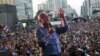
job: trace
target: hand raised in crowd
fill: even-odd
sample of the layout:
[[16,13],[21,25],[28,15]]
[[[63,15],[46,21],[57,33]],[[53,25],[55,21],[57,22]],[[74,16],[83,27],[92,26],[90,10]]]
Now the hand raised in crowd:
[[59,8],[57,12],[59,17],[62,18],[64,17],[64,10],[61,8]]

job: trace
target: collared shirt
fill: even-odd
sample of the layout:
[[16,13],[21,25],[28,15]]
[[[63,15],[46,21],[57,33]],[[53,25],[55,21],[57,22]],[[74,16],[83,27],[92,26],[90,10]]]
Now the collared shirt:
[[39,27],[37,30],[37,35],[39,43],[39,46],[43,48],[44,56],[53,55],[62,53],[61,52],[61,44],[59,40],[60,38],[59,34],[61,34],[67,31],[68,29],[67,25],[66,27],[56,27],[55,29],[56,31],[51,34],[48,34],[48,30],[45,28]]

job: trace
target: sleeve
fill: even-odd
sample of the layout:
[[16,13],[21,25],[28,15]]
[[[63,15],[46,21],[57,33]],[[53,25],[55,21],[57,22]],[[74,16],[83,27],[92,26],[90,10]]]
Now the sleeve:
[[64,26],[66,27],[55,27],[56,31],[58,34],[62,34],[66,32],[67,30],[68,32],[68,25]]
[[44,47],[45,45],[43,41],[41,39],[41,34],[37,28],[35,35],[37,39],[37,44],[38,42],[39,47]]

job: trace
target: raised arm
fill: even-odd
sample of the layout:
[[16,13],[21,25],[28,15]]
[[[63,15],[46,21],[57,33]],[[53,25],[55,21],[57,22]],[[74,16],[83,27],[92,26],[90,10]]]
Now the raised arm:
[[57,33],[60,34],[64,33],[68,30],[68,26],[64,16],[64,10],[60,8],[59,10],[58,8],[58,15],[60,18],[61,23],[61,27],[57,27],[56,30]]
[[66,27],[67,23],[64,16],[64,10],[60,8],[59,10],[58,8],[58,15],[60,18],[61,23],[61,27]]

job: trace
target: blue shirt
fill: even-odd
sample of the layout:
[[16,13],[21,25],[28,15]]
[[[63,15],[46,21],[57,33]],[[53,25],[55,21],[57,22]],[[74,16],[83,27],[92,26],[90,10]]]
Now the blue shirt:
[[[68,27],[66,26],[64,27],[55,27],[55,30],[57,30],[53,33],[49,35],[48,34],[48,30],[45,28],[39,27],[37,30],[37,35],[39,43],[39,46],[43,48],[44,56],[53,55],[60,54],[61,52],[61,44],[59,40],[60,36],[58,35],[61,34],[67,31],[68,29]],[[48,37],[48,39],[45,38]]]

